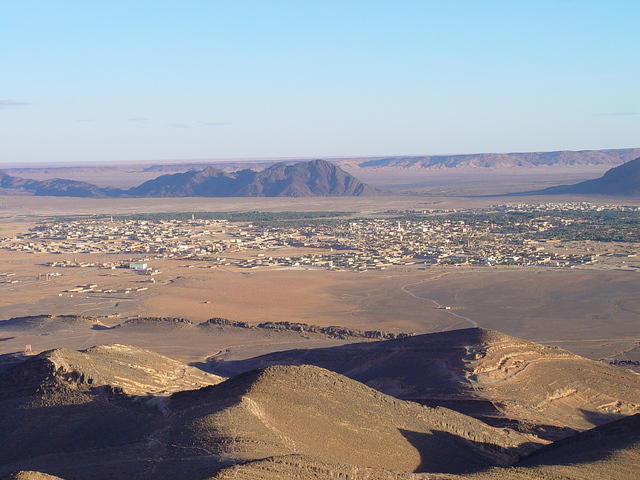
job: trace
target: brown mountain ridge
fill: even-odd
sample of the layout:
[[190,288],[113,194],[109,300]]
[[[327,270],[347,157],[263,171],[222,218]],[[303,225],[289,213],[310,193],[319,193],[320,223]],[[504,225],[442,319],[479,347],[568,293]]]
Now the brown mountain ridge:
[[99,197],[297,197],[320,196],[360,196],[381,194],[380,191],[360,181],[333,163],[322,160],[295,162],[294,164],[278,163],[259,171],[247,169],[231,172],[212,167],[180,173],[163,175],[126,190],[103,188],[84,182],[60,179],[38,181],[16,177],[0,172],[0,187],[9,192],[49,196]]

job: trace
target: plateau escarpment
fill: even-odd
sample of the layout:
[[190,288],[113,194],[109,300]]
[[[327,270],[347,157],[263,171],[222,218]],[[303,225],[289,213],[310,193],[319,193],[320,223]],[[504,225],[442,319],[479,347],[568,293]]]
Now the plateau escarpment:
[[637,157],[640,153],[640,148],[631,148],[627,149],[610,149],[600,150],[500,153],[487,153],[448,155],[400,156],[385,157],[360,161],[342,161],[355,164],[362,168],[415,168],[435,170],[473,169],[484,168],[500,169],[552,167],[552,168],[610,166],[618,165]]

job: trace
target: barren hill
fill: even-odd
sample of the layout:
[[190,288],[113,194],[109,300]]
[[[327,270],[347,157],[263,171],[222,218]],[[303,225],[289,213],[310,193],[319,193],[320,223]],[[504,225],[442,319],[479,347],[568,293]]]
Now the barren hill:
[[[148,351],[122,345],[104,345],[81,351],[61,349],[48,351],[17,364],[0,377],[0,475],[23,471],[17,478],[40,478],[29,469],[69,479],[249,479],[264,480],[312,478],[321,479],[338,478],[394,480],[427,479],[586,479],[586,473],[616,472],[619,479],[631,480],[629,473],[638,465],[638,415],[547,447],[539,438],[507,428],[498,428],[447,408],[425,406],[386,395],[358,381],[316,366],[272,366],[240,374],[225,381]],[[542,380],[557,388],[572,375],[581,389],[589,376],[592,391],[575,393],[582,399],[603,396],[599,388],[628,389],[630,397],[638,393],[635,374],[604,365],[602,371],[574,355],[487,330],[468,329],[451,332],[346,346],[322,351],[321,359],[345,362],[345,354],[351,357],[348,374],[388,383],[395,373],[399,393],[426,394],[433,399],[435,391],[463,395],[511,395],[504,401],[507,411],[531,415],[533,401],[540,417],[578,408],[558,397],[565,410],[548,409],[537,397],[548,395]]]
[[526,192],[537,194],[591,194],[621,196],[635,196],[640,195],[640,157],[639,157],[622,165],[612,168],[605,173],[602,177],[582,182],[572,185],[565,185],[549,188],[534,192]]
[[168,359],[124,346],[98,346],[83,352],[57,350],[38,355],[13,368],[0,378],[0,443],[0,475],[21,470],[34,470],[72,479],[151,478],[201,479],[232,463],[272,456],[304,454],[325,462],[346,462],[370,468],[390,468],[396,471],[459,472],[509,464],[541,445],[535,438],[507,429],[494,428],[472,418],[444,408],[429,408],[390,397],[338,374],[312,366],[276,367],[251,372],[216,385],[175,393],[169,397],[139,396],[143,393],[166,390],[163,381],[175,388],[190,388],[189,384],[214,383],[218,380],[203,373],[198,375]]
[[508,425],[552,439],[559,438],[575,430],[582,430],[640,411],[640,376],[628,370],[583,358],[555,347],[545,346],[489,330],[472,328],[371,343],[357,343],[336,347],[278,352],[241,361],[216,363],[211,365],[214,372],[226,376],[270,365],[288,365],[313,364],[343,374],[388,394],[429,405],[443,405],[498,425]]
[[[311,478],[318,480],[332,480],[338,478],[353,480],[611,480],[636,480],[640,469],[640,415],[635,415],[585,432],[542,448],[509,468],[495,467],[478,473],[462,475],[442,474],[412,474],[324,461],[311,457],[294,454],[255,460],[224,468],[207,480],[297,480]],[[19,472],[21,473],[1,478],[8,480],[53,480],[58,478],[35,472]]]
[[44,180],[35,180],[12,176],[0,171],[0,189],[5,189],[9,192],[15,191],[19,193],[24,193],[42,196],[60,196],[83,197],[94,197],[99,198],[109,196],[109,191],[101,188],[89,183],[81,181],[56,178]]
[[554,480],[636,480],[640,471],[640,416],[636,415],[591,430],[540,449],[510,468],[495,467],[479,473],[464,475],[420,475],[400,473],[381,469],[374,469],[336,463],[323,462],[311,457],[292,455],[262,459],[223,469],[209,480],[291,480],[303,478],[313,478],[317,480],[329,480],[337,478],[347,478],[351,480]]
[[198,171],[164,175],[144,183],[127,191],[127,195],[138,196],[165,197],[197,196],[210,197],[240,197],[244,196],[267,197],[345,196],[359,196],[380,193],[373,188],[361,182],[335,164],[322,160],[293,163],[278,163],[258,172],[248,169],[230,172],[211,167]]
[[[490,427],[479,421],[445,408],[430,408],[395,399],[333,372],[310,366],[283,367],[279,366],[250,372],[215,386],[196,391],[175,394],[171,400],[171,409],[177,413],[183,411],[179,429],[169,433],[170,443],[194,452],[207,448],[212,454],[244,460],[296,453],[330,461],[343,462],[356,465],[406,471],[452,472],[472,470],[493,464],[509,464],[519,455],[532,450],[534,438],[511,431]],[[180,444],[182,438],[189,438],[189,444]]]
[[113,344],[96,346],[83,351],[64,349],[50,350],[29,358],[6,373],[4,384],[20,391],[32,388],[37,391],[43,383],[49,385],[58,384],[71,385],[77,390],[89,389],[102,386],[108,386],[130,395],[166,395],[179,390],[192,389],[221,382],[221,378],[147,350],[124,345]]

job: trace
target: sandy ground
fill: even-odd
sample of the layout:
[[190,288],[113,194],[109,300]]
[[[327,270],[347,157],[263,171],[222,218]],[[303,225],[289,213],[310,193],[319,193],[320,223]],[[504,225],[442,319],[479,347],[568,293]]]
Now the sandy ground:
[[446,196],[430,194],[416,195],[403,195],[396,194],[370,197],[324,197],[302,198],[163,198],[105,199],[58,197],[13,196],[0,196],[0,219],[13,219],[17,216],[25,216],[115,214],[164,212],[241,211],[342,211],[356,212],[364,215],[392,210],[410,210],[467,208],[477,208],[500,204],[525,203],[533,204],[549,202],[588,201],[601,204],[614,203],[622,203],[628,205],[640,205],[640,198],[620,198],[600,196],[538,196],[516,197],[478,197]]
[[[640,272],[585,270],[551,270],[540,268],[481,268],[437,267],[426,270],[403,268],[362,273],[318,270],[272,269],[249,271],[224,267],[208,268],[208,263],[179,260],[151,261],[152,265],[162,271],[151,285],[147,277],[125,269],[107,270],[92,268],[52,268],[41,266],[44,262],[62,255],[38,255],[1,251],[0,270],[16,272],[17,284],[0,284],[0,319],[33,314],[58,314],[111,315],[119,319],[135,316],[176,316],[198,321],[219,317],[256,323],[267,321],[285,321],[368,329],[423,333],[475,326],[490,328],[528,339],[559,346],[592,358],[610,357],[634,347],[640,340]],[[131,293],[65,293],[66,289],[89,283],[98,284],[98,288],[132,288]],[[63,273],[62,277],[49,280],[38,279],[37,274],[53,270]],[[54,348],[59,340],[54,334],[38,344],[46,348]],[[113,260],[114,256],[85,255],[94,261]],[[0,352],[7,352],[10,344],[0,341]],[[149,288],[140,292],[133,290],[141,286]],[[153,347],[153,341],[138,346]]]
[[[218,316],[255,323],[265,321],[297,321],[315,324],[424,333],[476,325],[559,346],[592,358],[614,358],[622,352],[631,352],[640,343],[640,273],[618,270],[548,270],[541,268],[478,268],[440,267],[423,270],[408,268],[364,273],[290,269],[246,270],[227,268],[208,268],[207,263],[175,260],[153,261],[152,266],[161,270],[153,285],[147,277],[123,269],[69,268],[52,269],[43,265],[47,261],[70,259],[95,262],[112,261],[137,256],[28,254],[0,250],[0,273],[13,271],[16,284],[0,283],[0,319],[32,314],[62,314],[113,315],[120,319],[137,315],[177,316],[199,321]],[[346,210],[367,214],[392,209],[470,207],[525,200],[532,203],[554,200],[550,197],[508,198],[468,198],[395,195],[387,197],[290,199],[286,198],[184,199],[123,199],[115,200],[27,197],[0,197],[0,236],[11,236],[30,227],[36,219],[27,215],[161,211]],[[63,290],[94,282],[100,289],[131,288],[131,293],[105,294],[96,293],[70,294]],[[55,348],[61,337],[55,335],[41,338],[41,348]],[[0,353],[6,353],[25,341],[0,341]],[[263,339],[252,347],[255,351],[274,350]],[[57,271],[62,277],[45,280],[42,274]],[[590,197],[590,201],[605,203],[615,200]],[[208,346],[196,349],[199,355],[211,350]],[[624,199],[625,204],[640,203],[638,199]],[[450,310],[438,309],[438,305],[451,306]],[[554,199],[567,202],[566,196]]]

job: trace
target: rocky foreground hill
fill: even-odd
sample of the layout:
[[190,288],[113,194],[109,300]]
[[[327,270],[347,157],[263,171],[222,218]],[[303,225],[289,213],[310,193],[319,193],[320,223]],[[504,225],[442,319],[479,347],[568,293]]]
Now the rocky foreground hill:
[[637,479],[640,471],[640,415],[636,415],[588,431],[544,448],[508,468],[496,467],[480,472],[461,475],[439,474],[426,475],[394,472],[388,470],[365,468],[342,464],[329,464],[316,459],[299,455],[292,455],[252,461],[222,470],[208,480],[296,480],[300,479],[331,480],[338,478],[353,480],[621,480]]
[[640,412],[640,376],[630,370],[587,359],[555,347],[542,345],[479,327],[438,333],[412,336],[379,342],[353,343],[336,347],[282,351],[240,361],[211,362],[208,369],[224,377],[271,365],[314,365],[340,373],[395,397],[428,405],[444,405],[495,425],[506,426],[553,440],[563,437],[572,431],[583,430],[628,415]]
[[[612,366],[597,364],[565,352],[482,329],[465,330],[351,345],[309,353],[305,360],[338,358],[330,367],[345,374],[311,365],[272,365],[236,374],[226,380],[146,350],[122,345],[104,345],[81,351],[61,349],[42,352],[10,367],[0,378],[0,476],[22,471],[9,478],[39,480],[38,472],[66,479],[302,479],[493,479],[636,479],[640,460],[640,416],[628,416],[640,389],[640,376]],[[485,399],[508,412],[557,422],[559,415],[580,410],[587,423],[602,423],[597,429],[573,436],[567,429],[563,439],[553,443],[533,430],[493,426],[477,418],[440,406],[430,406],[399,398],[413,395],[423,403],[446,402],[447,396]],[[618,398],[614,406],[605,405],[609,398]],[[491,395],[503,395],[502,404]],[[547,406],[557,401],[559,410]],[[394,390],[394,397],[382,391]]]

